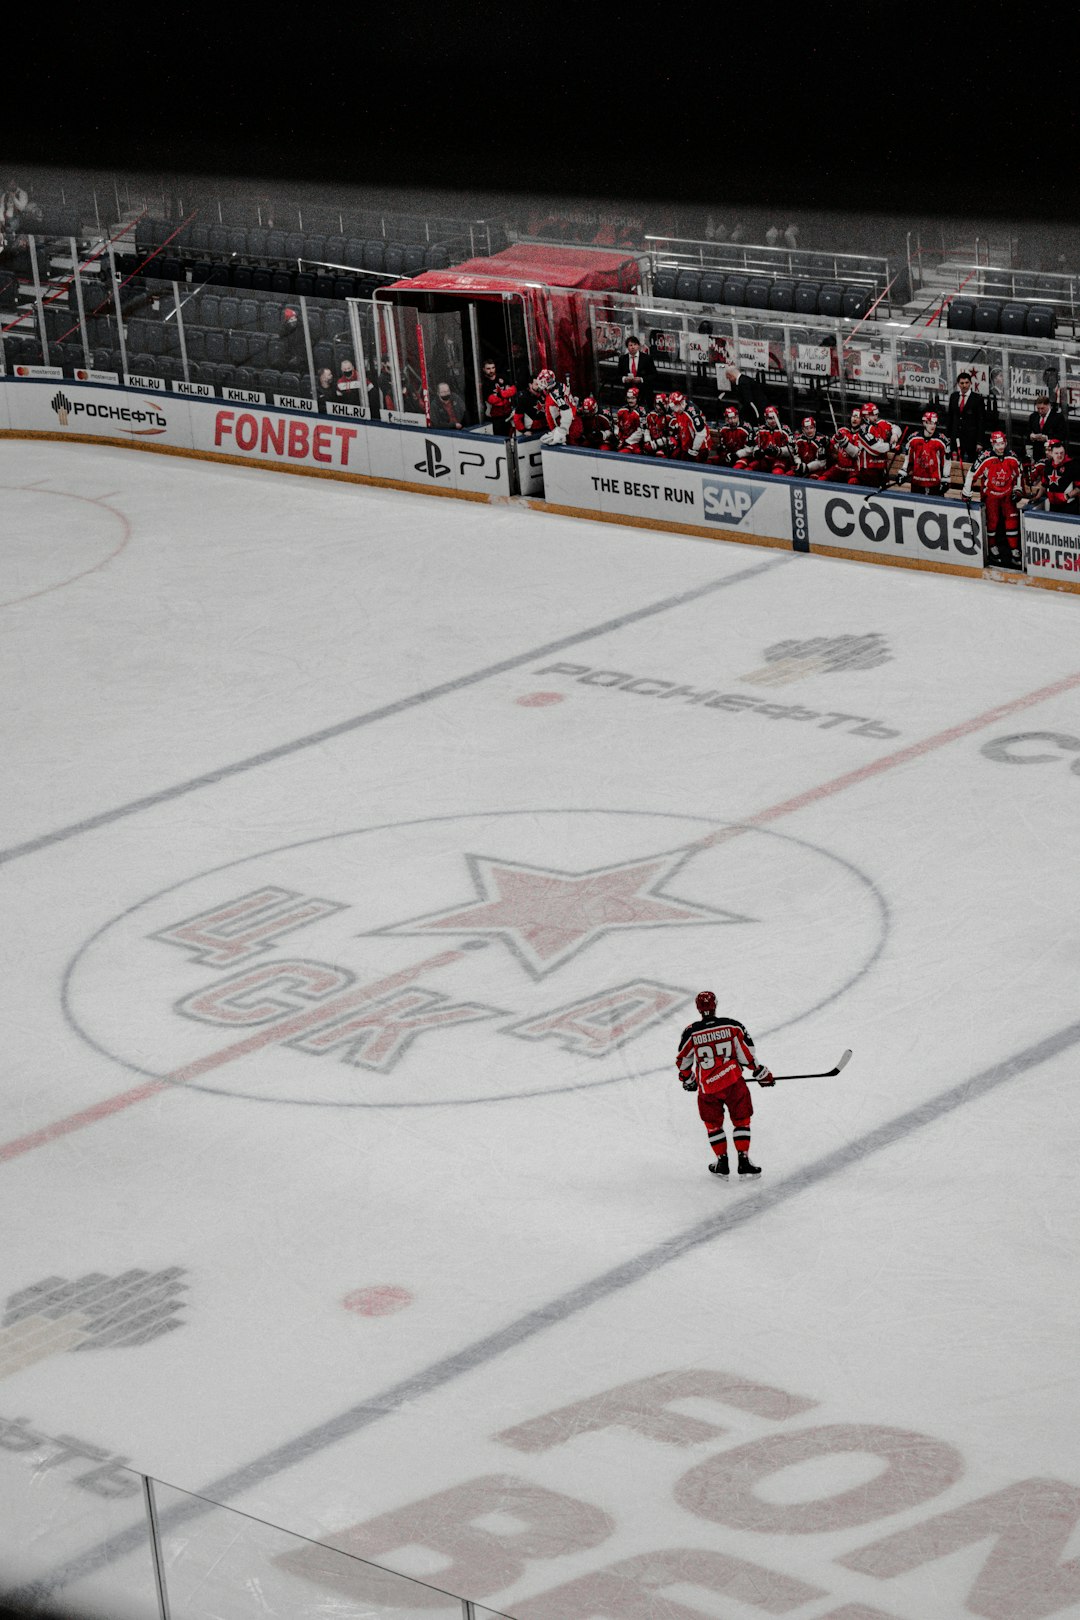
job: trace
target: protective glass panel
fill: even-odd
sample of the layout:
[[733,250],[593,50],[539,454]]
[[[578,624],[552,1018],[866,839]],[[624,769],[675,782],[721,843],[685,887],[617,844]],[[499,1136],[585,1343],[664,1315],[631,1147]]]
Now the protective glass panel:
[[455,430],[476,424],[475,388],[471,374],[466,374],[463,324],[466,318],[461,310],[452,309],[435,313],[422,313],[419,317],[422,339],[421,367],[422,391],[426,391],[427,412],[431,427]]
[[[1015,453],[1030,457],[1035,446],[1028,436],[1028,420],[1043,397],[1051,404],[1059,404],[1063,393],[1063,359],[1061,355],[1035,349],[1023,350],[1010,348],[1003,350],[1003,394],[999,403],[1004,426]],[[1061,437],[1058,432],[1050,432],[1039,440],[1040,460],[1046,437]]]
[[155,1483],[159,1544],[171,1620],[333,1620],[347,1613],[351,1620],[462,1620],[460,1600],[418,1581],[386,1571],[342,1552],[189,1495],[172,1487]]
[[[48,1436],[24,1420],[0,1420],[0,1600],[17,1604],[19,1611],[37,1615],[78,1614],[81,1620],[147,1620],[158,1613],[151,1547],[141,1477],[125,1469],[102,1447],[66,1435]],[[50,1354],[39,1317],[4,1330],[8,1368]]]

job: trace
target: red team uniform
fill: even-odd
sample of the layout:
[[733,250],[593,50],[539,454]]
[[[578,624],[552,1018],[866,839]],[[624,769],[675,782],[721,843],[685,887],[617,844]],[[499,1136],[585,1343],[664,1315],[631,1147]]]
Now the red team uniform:
[[830,465],[817,476],[823,481],[845,482],[854,484],[857,480],[860,450],[859,435],[861,417],[858,409],[852,409],[850,425],[839,427],[830,439],[828,448]]
[[653,407],[646,415],[644,429],[645,445],[648,453],[662,457],[668,457],[673,453],[667,394],[658,393],[654,396]]
[[1080,483],[1080,468],[1075,461],[1069,458],[1064,444],[1057,440],[1047,440],[1047,459],[1032,464],[1029,473],[1029,482],[1033,491],[1040,491],[1037,497],[1048,512],[1075,512],[1077,488]]
[[775,475],[788,475],[794,472],[794,453],[792,436],[782,425],[775,407],[766,407],[763,425],[758,428],[755,438],[754,455],[747,465],[754,470]]
[[949,446],[946,437],[938,432],[938,419],[936,411],[924,412],[922,429],[911,437],[900,476],[901,481],[909,480],[910,492],[930,495],[942,495],[951,477],[951,459]]
[[722,424],[715,439],[715,455],[720,464],[728,466],[745,466],[752,453],[751,436],[747,428],[741,423],[738,410],[732,406],[724,408]]
[[639,389],[631,387],[626,392],[626,404],[618,410],[616,417],[616,426],[619,453],[641,455],[644,449],[644,426],[645,414],[639,403]]
[[[997,548],[1003,562],[1017,569],[1021,568],[1020,537],[1020,518],[1016,500],[1022,477],[1021,463],[1008,450],[1006,437],[1001,431],[990,433],[990,449],[983,453],[968,473],[963,488],[964,497],[969,500],[977,484],[983,491],[988,547],[990,554]],[[999,533],[1004,530],[1004,543],[998,548]]]
[[707,1130],[715,1158],[708,1168],[716,1174],[728,1175],[727,1141],[724,1127],[725,1109],[730,1113],[739,1175],[760,1175],[760,1170],[749,1161],[750,1127],[753,1105],[742,1070],[751,1069],[753,1078],[763,1085],[775,1084],[770,1071],[756,1060],[754,1044],[744,1025],[737,1020],[717,1018],[715,994],[707,991],[696,996],[696,1007],[703,1016],[683,1030],[676,1061],[680,1078],[685,1089],[698,1091],[698,1112]]
[[877,407],[869,403],[862,406],[860,413],[861,421],[858,466],[855,482],[872,487],[882,487],[886,482],[889,461],[894,441],[893,427],[886,421],[878,418]]
[[668,401],[670,409],[669,430],[672,447],[670,453],[674,458],[704,461],[708,459],[711,449],[711,434],[699,409],[682,394],[677,392],[671,394]]
[[799,476],[807,477],[819,477],[824,474],[827,466],[827,446],[824,436],[818,434],[815,417],[807,416],[802,419],[799,432],[794,436],[794,448]]
[[575,412],[568,431],[567,444],[576,447],[596,450],[608,448],[612,437],[612,426],[610,418],[599,410],[598,403],[594,397],[589,396],[582,400],[580,410]]

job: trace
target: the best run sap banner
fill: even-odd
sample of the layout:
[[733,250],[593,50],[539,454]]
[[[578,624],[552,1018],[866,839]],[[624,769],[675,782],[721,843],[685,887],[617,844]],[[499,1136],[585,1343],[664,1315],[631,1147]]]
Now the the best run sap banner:
[[220,457],[378,479],[481,496],[509,496],[510,480],[506,441],[487,435],[441,432],[350,418],[326,417],[217,400],[57,381],[2,381],[0,388],[0,430],[105,439],[115,442],[182,450],[209,458]]
[[634,456],[545,447],[543,454],[545,500],[556,505],[603,516],[623,516],[658,525],[671,524],[701,534],[771,540],[796,550],[878,557],[901,563],[974,572],[983,568],[982,528],[977,509],[970,512],[962,502],[890,493],[882,495],[861,487],[761,475]]

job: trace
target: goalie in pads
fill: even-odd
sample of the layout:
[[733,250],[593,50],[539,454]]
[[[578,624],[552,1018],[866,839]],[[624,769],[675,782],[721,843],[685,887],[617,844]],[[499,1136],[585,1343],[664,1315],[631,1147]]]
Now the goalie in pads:
[[708,1132],[714,1155],[709,1171],[725,1176],[729,1174],[727,1137],[724,1128],[725,1107],[730,1114],[740,1176],[758,1176],[761,1170],[750,1161],[750,1121],[754,1108],[742,1070],[752,1070],[751,1078],[766,1086],[776,1084],[769,1068],[757,1062],[753,1042],[746,1028],[737,1020],[717,1018],[715,993],[706,990],[696,996],[696,1008],[702,1016],[683,1031],[676,1061],[683,1088],[698,1093],[698,1112]]

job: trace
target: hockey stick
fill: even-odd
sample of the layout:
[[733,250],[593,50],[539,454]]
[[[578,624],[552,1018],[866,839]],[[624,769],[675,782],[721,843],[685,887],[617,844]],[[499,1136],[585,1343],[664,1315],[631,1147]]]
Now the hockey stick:
[[773,1077],[775,1081],[805,1078],[827,1078],[837,1076],[851,1059],[852,1049],[846,1049],[831,1070],[804,1074],[791,1074],[777,1075]]

